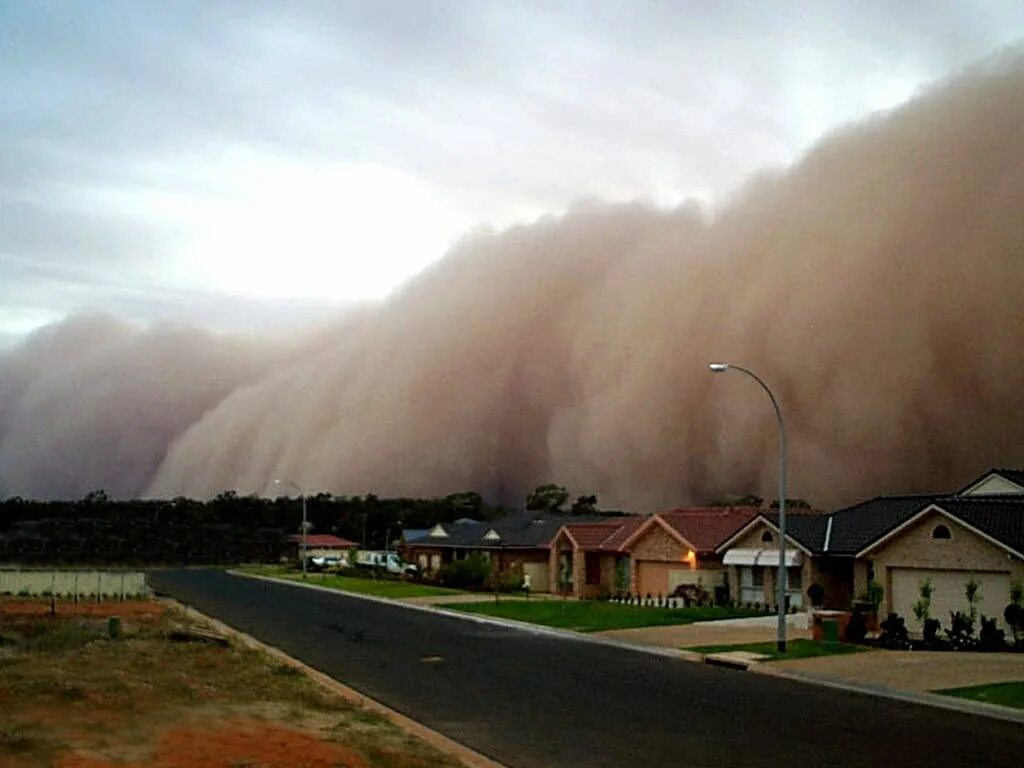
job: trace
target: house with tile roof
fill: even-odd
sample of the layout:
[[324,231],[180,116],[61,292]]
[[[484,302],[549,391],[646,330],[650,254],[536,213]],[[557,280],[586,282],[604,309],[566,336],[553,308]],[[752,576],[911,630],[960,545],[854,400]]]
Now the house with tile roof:
[[628,591],[643,596],[668,596],[681,585],[700,584],[711,594],[725,585],[725,571],[715,549],[727,538],[757,515],[758,509],[743,507],[707,507],[669,510],[644,517],[615,518],[598,522],[580,522],[565,524],[551,544],[549,570],[552,577],[552,591],[559,591],[564,587],[571,595],[586,598],[612,594],[621,591],[615,574],[624,573]]
[[[992,469],[954,493],[877,497],[826,515],[788,515],[785,553],[791,605],[806,604],[810,584],[822,587],[824,608],[849,609],[854,601],[866,594],[872,581],[883,589],[879,613],[898,612],[912,632],[921,630],[912,607],[920,599],[922,583],[928,582],[932,588],[931,615],[947,626],[950,611],[968,611],[965,587],[971,579],[978,584],[978,612],[1001,620],[1012,582],[1024,578],[1024,470]],[[728,569],[731,592],[741,602],[774,603],[774,579],[779,563],[777,516],[762,513],[718,548]]]

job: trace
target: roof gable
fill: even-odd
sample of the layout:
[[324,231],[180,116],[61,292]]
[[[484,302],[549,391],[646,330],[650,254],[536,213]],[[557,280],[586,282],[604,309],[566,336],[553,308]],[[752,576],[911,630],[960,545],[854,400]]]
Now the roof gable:
[[957,496],[1019,495],[1024,495],[1024,470],[1006,469],[992,469],[956,493]]

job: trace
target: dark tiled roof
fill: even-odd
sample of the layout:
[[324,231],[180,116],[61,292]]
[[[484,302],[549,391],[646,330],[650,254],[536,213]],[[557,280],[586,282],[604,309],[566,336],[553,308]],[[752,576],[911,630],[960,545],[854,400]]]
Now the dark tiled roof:
[[[449,537],[442,539],[424,539],[408,542],[409,546],[474,548],[495,549],[501,548],[547,548],[561,526],[567,523],[594,523],[609,519],[602,516],[575,516],[567,514],[546,514],[540,517],[530,511],[487,522],[460,525],[449,528]],[[488,540],[483,537],[492,529],[499,534],[500,540]]]
[[1024,498],[1011,496],[1007,497],[966,497],[936,501],[937,505],[973,527],[983,532],[1019,553],[1024,554]]
[[644,516],[635,515],[607,519],[597,522],[582,523],[576,522],[568,522],[565,526],[569,534],[580,548],[586,550],[612,552],[620,551],[621,544],[648,518]]
[[[829,515],[818,512],[795,511],[791,512],[787,510],[786,519],[786,533],[787,537],[799,543],[813,553],[821,553],[824,547]],[[778,523],[778,514],[776,510],[762,515],[777,527]]]
[[840,555],[853,555],[862,550],[868,545],[904,522],[917,512],[942,497],[919,495],[908,496],[878,497],[835,512],[832,516],[832,528],[829,538],[828,550],[824,550],[824,534],[822,541],[822,546],[812,551]]

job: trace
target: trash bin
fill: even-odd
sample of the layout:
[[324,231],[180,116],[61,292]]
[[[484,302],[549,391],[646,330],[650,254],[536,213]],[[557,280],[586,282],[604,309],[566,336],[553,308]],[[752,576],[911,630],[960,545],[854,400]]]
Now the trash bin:
[[822,618],[821,622],[822,630],[822,642],[827,643],[839,643],[839,622],[837,618]]

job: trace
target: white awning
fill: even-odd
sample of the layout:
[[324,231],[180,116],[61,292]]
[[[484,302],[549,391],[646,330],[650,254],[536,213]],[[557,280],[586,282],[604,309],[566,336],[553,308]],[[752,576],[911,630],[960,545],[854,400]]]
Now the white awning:
[[[727,551],[723,558],[723,564],[727,565],[762,566],[779,566],[779,550],[775,548],[765,548],[761,549],[749,548],[732,548]],[[798,566],[802,564],[802,553],[796,549],[785,549],[785,563],[787,567]]]

